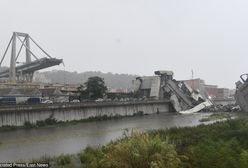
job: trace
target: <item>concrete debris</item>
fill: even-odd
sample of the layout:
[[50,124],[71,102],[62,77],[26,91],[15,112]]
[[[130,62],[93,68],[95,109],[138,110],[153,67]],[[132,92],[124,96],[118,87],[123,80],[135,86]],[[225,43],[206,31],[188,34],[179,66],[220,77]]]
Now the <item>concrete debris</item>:
[[170,100],[171,103],[173,107],[176,112],[186,113],[190,113],[199,111],[206,107],[211,106],[212,102],[208,100],[204,100],[202,96],[200,94],[198,90],[194,90],[187,85],[187,84],[182,81],[176,81],[173,77],[173,72],[171,71],[155,71],[155,75],[157,75],[158,76],[138,77],[134,82],[133,80],[134,87],[134,91],[139,94],[139,97],[145,97],[149,99],[165,99]]
[[205,112],[238,112],[242,111],[240,107],[237,105],[233,104],[230,104],[226,105],[214,105],[207,107],[200,111]]
[[208,107],[214,106],[213,105],[211,101],[207,99],[207,100],[203,102],[188,110],[183,111],[179,111],[180,114],[189,114],[193,113],[198,112]]
[[182,110],[182,108],[176,95],[172,93],[170,97],[170,101],[174,108],[177,112]]
[[242,82],[240,81],[236,82],[236,89],[235,96],[236,102],[240,107],[242,110],[243,111],[248,112],[248,74],[243,74],[239,77],[241,78]]

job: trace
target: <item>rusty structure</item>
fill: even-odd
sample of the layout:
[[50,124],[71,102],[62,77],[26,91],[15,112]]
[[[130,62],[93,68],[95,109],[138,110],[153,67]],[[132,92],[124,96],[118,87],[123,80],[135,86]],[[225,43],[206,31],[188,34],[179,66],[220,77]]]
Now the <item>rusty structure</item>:
[[[13,32],[13,34],[4,53],[2,58],[0,62],[0,67],[2,67],[2,64],[5,58],[10,47],[11,45],[11,51],[10,64],[9,68],[5,69],[0,72],[0,78],[8,78],[10,82],[32,82],[33,78],[33,75],[35,71],[58,65],[64,61],[61,59],[52,58],[46,51],[39,46],[29,34],[25,33],[17,32]],[[47,57],[39,58],[31,51],[30,42],[31,42],[39,48],[46,56]],[[18,64],[18,59],[23,48],[24,46],[26,50],[26,61],[21,65],[15,65]],[[17,41],[20,41],[21,45],[17,53]],[[34,57],[34,60],[30,59]]]
[[236,104],[238,104],[243,111],[248,112],[248,74],[243,74],[241,76],[240,75],[241,81],[236,82],[236,90],[235,94]]

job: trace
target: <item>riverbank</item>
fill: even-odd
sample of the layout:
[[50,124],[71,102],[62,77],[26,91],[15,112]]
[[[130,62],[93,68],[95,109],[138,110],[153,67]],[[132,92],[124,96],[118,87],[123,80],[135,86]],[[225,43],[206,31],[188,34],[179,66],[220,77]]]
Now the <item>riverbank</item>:
[[108,117],[119,116],[130,116],[134,115],[138,113],[149,114],[169,112],[170,105],[169,101],[163,100],[151,100],[147,101],[141,101],[119,102],[87,102],[83,103],[51,104],[42,105],[44,104],[30,105],[1,106],[0,111],[0,126],[23,126],[28,123],[28,125],[32,124],[36,124],[46,120],[50,120],[51,118],[59,122],[64,122],[77,120],[81,120],[106,116]]
[[[50,163],[51,166],[76,167],[94,167],[98,168],[119,167],[122,165],[130,166],[135,165],[136,168],[144,168],[153,167],[150,165],[155,165],[155,167],[165,167],[174,168],[179,167],[184,168],[193,167],[210,168],[215,167],[236,168],[247,168],[248,164],[248,145],[247,141],[248,135],[248,120],[235,119],[221,122],[217,122],[209,125],[201,125],[194,127],[175,128],[154,130],[145,133],[124,131],[124,132],[120,139],[103,146],[94,148],[89,147],[77,154],[71,155],[61,155],[57,157],[44,157],[38,160],[32,160],[35,162],[40,161],[38,162]],[[171,164],[166,164],[169,158]],[[144,151],[150,151],[148,153]]]
[[60,126],[53,126],[24,129],[19,129],[11,131],[0,132],[0,139],[1,143],[0,148],[0,162],[11,162],[21,160],[29,160],[33,158],[39,158],[44,155],[49,156],[57,156],[61,154],[71,154],[80,152],[80,149],[85,149],[87,145],[92,146],[104,145],[119,138],[122,134],[124,129],[137,129],[142,131],[146,131],[154,129],[161,129],[174,127],[195,126],[202,123],[198,121],[202,118],[208,116],[212,113],[200,113],[185,115],[180,115],[173,113],[160,113],[156,114],[128,117],[123,117],[116,119],[86,122],[82,122]]
[[[134,115],[122,116],[118,115],[112,116],[102,115],[104,116],[91,117],[87,119],[76,120],[68,121],[59,121],[54,118],[52,117],[54,116],[48,116],[50,117],[44,120],[39,120],[35,122],[37,123],[31,123],[27,121],[21,126],[13,126],[5,125],[0,127],[0,132],[11,131],[17,130],[20,129],[25,129],[40,128],[44,127],[48,128],[55,127],[60,127],[77,124],[80,123],[98,121],[111,120],[116,119],[120,119],[128,117],[141,116],[146,115],[141,111],[138,112],[133,114]],[[244,114],[242,113],[238,113],[220,112],[216,112],[214,113],[199,120],[199,121],[203,123],[208,122],[212,122],[225,119],[229,119],[237,117],[236,115],[239,114]],[[156,113],[159,114],[159,112]]]
[[106,120],[119,119],[131,117],[144,115],[142,111],[132,114],[134,115],[122,116],[118,115],[112,116],[108,116],[106,115],[94,117],[90,117],[86,119],[75,120],[69,121],[59,121],[54,118],[51,116],[48,118],[44,120],[39,120],[34,123],[31,123],[27,121],[21,126],[13,126],[5,125],[0,127],[0,132],[12,131],[20,129],[25,129],[40,128],[44,127],[48,128],[55,127],[60,127],[77,124],[80,123],[98,121],[102,121]]

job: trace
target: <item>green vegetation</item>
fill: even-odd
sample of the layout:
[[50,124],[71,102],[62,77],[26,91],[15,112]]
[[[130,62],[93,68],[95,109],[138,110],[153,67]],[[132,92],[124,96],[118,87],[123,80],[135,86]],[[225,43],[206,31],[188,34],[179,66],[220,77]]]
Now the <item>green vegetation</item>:
[[104,79],[97,76],[93,77],[88,78],[88,81],[83,84],[85,85],[81,85],[78,89],[80,92],[80,99],[88,99],[95,100],[99,98],[104,98],[102,97],[106,94],[107,88],[105,85]]
[[94,149],[88,146],[84,151],[79,154],[82,165],[82,167],[97,168],[95,167],[104,168],[124,168],[128,167],[139,168],[161,167],[166,168],[175,168],[179,166],[181,161],[175,150],[174,146],[165,141],[163,141],[157,136],[153,137],[148,135],[148,133],[142,133],[135,131],[129,136],[125,131],[123,138],[111,143],[104,147],[99,147]]
[[213,168],[211,167],[218,168],[224,167],[227,168],[233,168],[237,167],[242,168],[247,166],[248,159],[247,155],[248,149],[248,144],[247,140],[248,136],[248,120],[228,120],[224,122],[215,123],[211,125],[201,125],[197,127],[179,128],[175,128],[167,130],[159,130],[150,132],[150,135],[160,135],[162,139],[169,137],[170,143],[173,143],[176,147],[176,151],[180,154],[185,156],[189,159],[183,161],[183,167],[187,168],[190,167]]
[[17,126],[9,126],[5,125],[0,127],[0,131],[10,131],[15,130],[19,127]]
[[175,128],[154,130],[144,133],[133,131],[129,134],[126,130],[121,138],[104,146],[94,148],[88,147],[78,154],[73,156],[69,155],[65,155],[50,159],[50,161],[56,162],[57,167],[63,165],[63,167],[77,167],[71,162],[71,158],[76,157],[80,161],[81,167],[94,168],[248,168],[248,121],[246,120],[235,119],[222,122],[218,122],[210,125],[200,125],[196,127]]
[[82,167],[86,167],[90,168],[101,167],[101,163],[100,162],[104,155],[103,150],[103,148],[101,147],[93,148],[88,146],[85,150],[79,153],[79,157],[82,164]]
[[56,158],[56,161],[57,165],[61,166],[70,165],[71,161],[71,156],[69,155],[60,155],[60,156]]
[[115,167],[124,168],[128,167],[139,168],[153,168],[157,167],[168,168],[177,168],[181,163],[180,159],[175,150],[174,146],[168,143],[168,141],[162,141],[159,135],[155,136],[151,136],[147,133],[142,133],[135,131],[131,133],[131,137],[124,133],[124,137],[115,143],[111,143],[104,148],[104,154],[102,159],[100,160],[102,167],[107,168],[111,168]]

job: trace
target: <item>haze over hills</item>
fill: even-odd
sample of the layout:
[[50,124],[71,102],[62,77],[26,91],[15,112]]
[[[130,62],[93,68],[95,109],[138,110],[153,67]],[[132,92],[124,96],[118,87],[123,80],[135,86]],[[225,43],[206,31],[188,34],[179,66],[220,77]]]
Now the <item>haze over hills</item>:
[[122,74],[115,74],[108,72],[110,73],[105,73],[98,71],[91,71],[79,73],[77,72],[72,72],[60,70],[52,70],[54,71],[38,72],[35,75],[35,80],[38,81],[48,83],[57,83],[76,84],[81,84],[87,81],[88,78],[94,76],[98,76],[104,79],[106,86],[113,88],[124,88],[128,89],[132,88],[132,80],[134,80],[137,76],[138,75]]

